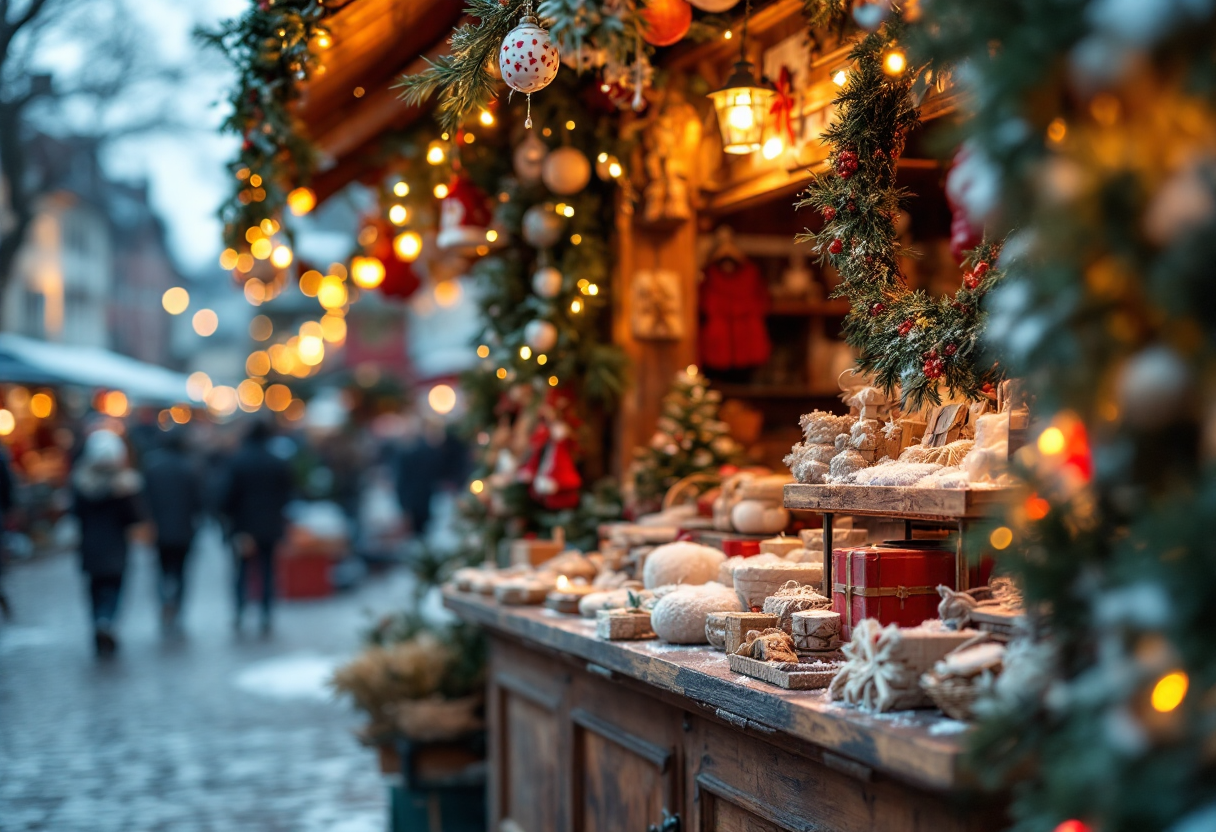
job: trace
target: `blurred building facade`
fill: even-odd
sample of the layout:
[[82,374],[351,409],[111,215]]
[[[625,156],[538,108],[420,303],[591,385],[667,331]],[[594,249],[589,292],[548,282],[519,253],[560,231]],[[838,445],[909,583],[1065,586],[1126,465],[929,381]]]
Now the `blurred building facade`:
[[0,330],[66,344],[106,348],[152,363],[167,364],[170,357],[170,323],[160,303],[165,290],[181,281],[167,248],[163,225],[149,203],[146,185],[131,185],[108,180],[99,162],[99,143],[93,138],[38,136],[29,143],[30,177],[41,184],[38,212],[15,264],[15,271],[5,291]]

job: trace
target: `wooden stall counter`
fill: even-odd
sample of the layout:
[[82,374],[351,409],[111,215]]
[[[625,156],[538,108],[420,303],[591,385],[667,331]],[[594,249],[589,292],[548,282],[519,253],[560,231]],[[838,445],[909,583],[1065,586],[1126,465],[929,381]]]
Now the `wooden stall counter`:
[[669,645],[655,640],[620,642],[597,639],[594,622],[540,608],[501,606],[485,596],[446,590],[444,604],[456,614],[487,629],[491,639],[488,706],[490,733],[490,829],[496,832],[779,832],[957,832],[1003,828],[1000,803],[975,791],[961,768],[965,727],[930,710],[871,716],[829,701],[825,691],[787,691],[730,671],[725,655],[709,648]]

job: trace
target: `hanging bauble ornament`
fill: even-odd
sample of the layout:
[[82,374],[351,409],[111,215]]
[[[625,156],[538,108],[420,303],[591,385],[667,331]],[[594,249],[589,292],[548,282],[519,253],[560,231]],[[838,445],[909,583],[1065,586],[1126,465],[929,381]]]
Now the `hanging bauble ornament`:
[[558,334],[557,329],[551,322],[544,320],[533,320],[525,326],[524,334],[526,342],[535,353],[545,353],[553,349],[557,342]]
[[545,266],[536,271],[532,279],[532,287],[535,293],[542,298],[551,299],[556,297],[562,290],[563,276],[559,270],[551,266]]
[[548,146],[532,132],[528,132],[525,138],[516,148],[513,155],[513,168],[520,183],[526,186],[531,186],[540,182],[542,174],[542,166],[546,155],[549,151]]
[[651,0],[638,12],[644,24],[641,34],[644,40],[654,46],[668,46],[677,42],[688,32],[692,21],[692,9],[687,0]]
[[555,244],[561,235],[563,227],[563,221],[551,204],[537,204],[528,209],[525,213],[522,222],[522,234],[525,241],[530,245],[536,248],[546,248]]
[[591,173],[591,165],[586,156],[576,148],[567,146],[558,148],[550,152],[544,159],[542,169],[542,178],[548,190],[558,195],[572,195],[580,192],[589,184]]
[[711,13],[722,13],[732,8],[738,4],[740,0],[687,0],[690,4],[700,10]]
[[560,64],[558,50],[551,42],[549,33],[539,25],[538,19],[532,14],[530,1],[520,22],[506,37],[499,52],[499,66],[503,79],[511,89],[528,94],[528,114],[524,126],[530,129],[532,125],[530,114],[530,94],[546,87],[557,74]]

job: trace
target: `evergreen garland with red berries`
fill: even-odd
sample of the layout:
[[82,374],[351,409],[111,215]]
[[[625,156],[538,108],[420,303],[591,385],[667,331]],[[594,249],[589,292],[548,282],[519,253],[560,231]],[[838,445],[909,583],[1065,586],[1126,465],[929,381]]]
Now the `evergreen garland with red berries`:
[[898,264],[901,251],[894,220],[907,193],[896,185],[897,164],[908,134],[920,119],[909,95],[916,75],[912,69],[892,77],[883,71],[883,55],[897,37],[900,21],[893,13],[879,30],[865,36],[851,52],[847,80],[835,102],[837,113],[824,138],[832,146],[828,170],[815,178],[796,206],[817,208],[825,222],[819,233],[805,231],[798,240],[812,242],[821,262],[833,264],[842,278],[833,296],[848,298],[853,306],[845,321],[846,341],[859,351],[858,365],[890,393],[898,384],[905,406],[914,409],[941,402],[940,389],[975,399],[999,380],[1000,370],[981,356],[979,337],[985,322],[980,300],[1001,278],[994,266],[999,247],[987,240],[969,254],[962,286],[953,297],[936,297],[909,288]]

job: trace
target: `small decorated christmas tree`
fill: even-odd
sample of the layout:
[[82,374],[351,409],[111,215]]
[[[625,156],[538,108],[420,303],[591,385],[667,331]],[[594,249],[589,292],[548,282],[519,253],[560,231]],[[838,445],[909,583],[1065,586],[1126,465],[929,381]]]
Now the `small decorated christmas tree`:
[[672,387],[664,397],[662,413],[648,447],[638,448],[632,469],[633,489],[632,502],[636,511],[657,508],[667,490],[678,481],[693,474],[717,471],[722,466],[736,461],[740,453],[739,445],[729,436],[728,425],[717,418],[722,394],[708,388],[708,383],[695,366],[691,366],[677,375]]

